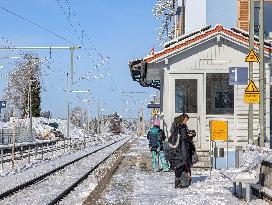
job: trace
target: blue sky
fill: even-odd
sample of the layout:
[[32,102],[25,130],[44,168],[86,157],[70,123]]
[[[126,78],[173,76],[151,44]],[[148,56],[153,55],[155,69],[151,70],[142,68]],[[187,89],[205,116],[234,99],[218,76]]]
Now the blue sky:
[[[83,42],[88,51],[84,49],[75,52],[75,56],[81,56],[75,59],[75,80],[90,71],[93,81],[81,80],[71,89],[78,90],[90,90],[95,98],[99,98],[106,113],[115,111],[127,114],[129,113],[122,110],[131,109],[133,114],[135,114],[139,103],[134,103],[133,97],[138,100],[145,100],[156,90],[143,88],[137,83],[132,81],[128,67],[128,61],[137,58],[142,57],[149,53],[152,46],[157,43],[156,38],[156,22],[152,12],[154,1],[139,0],[135,1],[120,0],[118,1],[107,1],[95,0],[89,1],[67,0],[30,0],[26,1],[16,0],[2,0],[0,5],[15,12],[61,36],[69,41],[65,41],[33,25],[28,23],[23,20],[0,9],[1,27],[1,36],[5,37],[13,46],[70,46],[70,41],[80,44],[83,29]],[[42,110],[52,110],[54,117],[65,117],[66,113],[65,106],[66,101],[65,92],[61,90],[66,86],[65,73],[68,69],[70,60],[68,51],[56,51],[52,50],[51,57],[49,51],[31,51],[37,53],[41,58],[48,57],[52,63],[51,68],[45,71],[48,75],[44,77],[46,91],[42,91]],[[86,103],[76,101],[78,95],[81,99],[89,97],[82,94],[71,94],[71,99],[72,107],[78,104],[86,108]],[[104,66],[100,66],[97,70],[93,68],[103,60],[98,54],[102,54],[104,58],[110,57],[110,59]],[[74,31],[58,3],[59,1],[64,11],[69,15],[69,7],[67,1],[70,5],[70,19],[78,35]],[[121,94],[122,91],[143,91],[147,94],[130,94],[132,97],[127,94]],[[2,52],[0,56],[19,56],[18,52]],[[10,71],[15,67],[6,63],[7,60],[2,60],[2,64]],[[2,91],[7,81],[6,78],[1,80],[0,90]],[[0,44],[7,45],[6,41],[2,39]],[[90,41],[94,44],[96,50],[92,49]],[[122,96],[127,103],[124,104],[121,100]],[[95,106],[92,106],[93,116],[95,111]],[[99,75],[107,76],[104,80]],[[1,70],[1,75],[5,74],[4,70]],[[15,60],[9,60],[13,65]],[[77,17],[78,18],[74,18],[73,11]],[[91,59],[87,56],[91,54]],[[81,28],[78,23],[78,19],[81,26]],[[100,77],[96,79],[93,77]]]
[[[121,0],[116,1],[110,0],[105,1],[97,0],[86,1],[72,0],[29,0],[25,1],[19,0],[2,0],[0,6],[10,10],[32,21],[66,39],[66,41],[53,35],[1,9],[0,10],[0,18],[1,34],[0,38],[1,46],[6,46],[10,44],[13,46],[70,46],[72,42],[79,45],[83,41],[85,48],[75,52],[75,80],[83,76],[89,71],[91,81],[81,80],[72,87],[73,90],[90,90],[95,99],[99,98],[106,113],[117,111],[123,115],[136,114],[140,103],[137,101],[148,99],[156,90],[149,88],[142,88],[138,83],[133,82],[129,72],[128,63],[129,60],[146,56],[150,51],[153,45],[158,45],[156,28],[158,27],[158,23],[153,15],[152,11],[155,0],[139,0],[135,1]],[[69,69],[70,57],[69,51],[57,51],[51,50],[51,56],[49,51],[30,51],[42,58],[46,57],[48,61],[42,61],[48,66],[50,62],[50,67],[41,67],[44,69],[43,86],[45,90],[42,91],[42,111],[51,110],[54,117],[66,117],[66,96],[63,90],[66,86],[66,73]],[[4,66],[4,69],[0,69],[0,75],[4,75],[8,72],[14,70],[15,60],[10,58],[9,62],[0,58],[0,64]],[[78,98],[85,99],[88,97],[83,94],[71,94],[71,101],[72,107],[79,105],[83,107],[87,107],[86,103],[77,100]],[[233,16],[237,12],[225,6],[225,12],[230,16],[219,20],[226,21],[221,23],[228,25],[233,24]],[[213,12],[208,14],[208,19],[211,24],[216,24],[221,11],[213,10]],[[0,56],[19,56],[23,51],[11,51],[9,52],[1,51]],[[7,82],[7,78],[0,78],[0,92],[3,96],[3,90]],[[111,58],[102,66],[95,69],[95,66],[102,62],[101,53],[104,59],[107,57]],[[148,92],[144,94],[123,94],[120,92],[135,91]],[[96,107],[91,105],[92,115],[96,114]],[[226,7],[231,11],[226,11]],[[123,111],[128,109],[132,111]]]

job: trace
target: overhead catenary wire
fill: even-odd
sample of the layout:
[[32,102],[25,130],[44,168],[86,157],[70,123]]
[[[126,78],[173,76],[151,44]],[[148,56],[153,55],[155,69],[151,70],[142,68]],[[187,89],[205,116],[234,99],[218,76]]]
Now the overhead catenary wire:
[[71,44],[75,44],[66,38],[60,35],[55,32],[50,30],[43,26],[38,24],[39,23],[36,23],[29,19],[18,14],[11,10],[4,7],[5,6],[0,5],[0,8],[6,12],[11,14],[19,18],[24,21],[29,23],[48,33],[49,33],[58,38],[70,43]]
[[[82,38],[81,38],[79,33],[71,20],[71,19],[68,14],[65,10],[60,0],[56,0],[64,15],[67,21],[72,28],[77,38],[82,45],[83,49],[87,54],[90,58],[91,62],[95,67],[98,73],[100,72],[98,68],[100,67],[96,65],[99,65],[100,63],[100,62],[96,64],[92,58],[91,57],[91,51],[89,51],[88,46],[86,46]],[[77,21],[77,23],[81,29],[82,32],[83,28],[82,25],[76,16],[75,12],[71,11],[72,10],[71,7],[70,3],[66,0],[66,3],[69,9],[69,11],[67,12],[72,12],[72,13],[74,17]],[[94,45],[95,44],[91,42],[89,38],[87,38],[91,45],[91,49],[95,51],[102,59],[102,61],[110,59],[108,58],[110,57],[103,57],[103,55],[99,52],[97,50]],[[97,59],[95,60],[99,61],[101,60]]]
[[76,19],[79,26],[80,27],[82,28],[82,38],[83,40],[83,35],[84,33],[89,43],[92,47],[92,49],[96,51],[101,58],[104,59],[103,55],[98,51],[94,44],[89,38],[85,30],[84,30],[82,25],[77,17],[75,12],[72,10],[71,9],[71,5],[68,0],[65,0],[70,10],[70,11],[73,15],[75,19]]

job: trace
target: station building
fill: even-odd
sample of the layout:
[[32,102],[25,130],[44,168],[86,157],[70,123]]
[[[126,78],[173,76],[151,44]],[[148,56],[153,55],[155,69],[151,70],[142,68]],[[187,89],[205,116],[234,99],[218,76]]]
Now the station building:
[[[229,145],[234,147],[235,146],[248,144],[248,104],[244,104],[244,92],[248,85],[229,85],[229,73],[231,67],[249,67],[245,61],[249,48],[248,49],[249,42],[248,33],[239,29],[227,29],[220,25],[216,25],[215,27],[207,26],[178,37],[165,44],[164,48],[160,51],[141,59],[134,60],[129,62],[129,67],[133,80],[138,82],[145,87],[152,87],[160,90],[161,116],[163,127],[168,137],[170,136],[170,130],[174,117],[184,113],[188,113],[190,117],[189,124],[189,128],[196,130],[197,136],[194,140],[198,149],[208,149],[209,145],[209,124],[210,120],[223,119],[228,121]],[[272,47],[270,43],[266,42],[265,47],[266,95],[266,142],[270,142],[270,120],[271,116],[270,109],[270,80],[272,64],[271,59]],[[253,130],[255,141],[258,137],[259,117],[259,105],[254,103],[254,123]],[[254,81],[259,87],[259,64],[254,62]],[[258,37],[255,35],[255,50],[258,54]]]

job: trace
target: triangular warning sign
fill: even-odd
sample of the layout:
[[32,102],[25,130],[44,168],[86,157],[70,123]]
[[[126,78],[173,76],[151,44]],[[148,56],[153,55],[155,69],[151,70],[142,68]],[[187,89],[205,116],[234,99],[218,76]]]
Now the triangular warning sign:
[[254,50],[251,50],[245,60],[245,62],[259,62],[259,59],[257,55]]
[[254,81],[250,80],[250,81],[245,91],[245,93],[259,93],[259,90],[255,84]]

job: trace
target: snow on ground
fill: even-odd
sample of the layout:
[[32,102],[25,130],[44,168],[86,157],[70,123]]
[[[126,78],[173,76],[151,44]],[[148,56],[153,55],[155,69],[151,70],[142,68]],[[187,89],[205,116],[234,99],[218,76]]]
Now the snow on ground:
[[[30,180],[31,179],[35,176],[41,175],[66,163],[78,158],[102,147],[113,142],[113,140],[109,140],[105,145],[96,145],[77,152],[63,155],[55,159],[44,161],[43,162],[43,163],[36,164],[33,166],[29,165],[25,167],[23,168],[25,169],[16,169],[15,171],[11,172],[7,175],[0,177],[1,190],[0,191],[3,192],[17,185]],[[119,135],[120,138],[124,138],[125,136],[120,137]]]
[[[55,151],[51,153],[49,152],[45,154],[43,161],[39,156],[37,159],[31,156],[31,162],[29,165],[27,157],[20,160],[16,160],[15,164],[16,166],[15,170],[12,170],[11,163],[12,162],[4,163],[2,171],[0,168],[0,177],[2,177],[15,174],[22,171],[34,168],[48,162],[57,158],[65,157],[68,153],[69,154],[67,150],[60,149]],[[33,118],[33,127],[37,133],[44,135],[47,131],[53,128],[47,125],[49,123],[56,123],[59,125],[58,130],[66,135],[66,120],[56,119],[48,119],[40,117],[38,118]],[[124,135],[113,135],[109,130],[108,123],[104,124],[102,122],[101,129],[101,134],[92,134],[86,135],[87,139],[87,146],[90,146],[98,144],[104,144],[110,141],[123,136]],[[84,130],[78,128],[71,124],[70,127],[70,136],[72,140],[72,143],[77,143],[77,147],[79,141],[84,142]],[[27,128],[29,127],[29,119],[20,119],[19,122],[20,126]],[[9,128],[13,127],[12,122],[9,122],[4,125],[4,127]],[[39,143],[45,140],[35,140]],[[70,141],[65,141],[69,146]],[[76,150],[69,150],[69,152],[73,152]],[[23,144],[25,143],[17,143],[16,145]],[[63,144],[63,140],[58,143]]]
[[[129,140],[131,138],[127,137],[128,138],[123,139],[115,144],[97,152],[79,161],[72,164],[58,172],[51,175],[44,180],[36,184],[16,193],[15,194],[0,201],[0,204],[12,205],[16,204],[25,205],[31,204],[35,205],[42,204],[47,204],[55,198],[56,196],[64,191],[92,168],[98,164],[114,151]],[[51,169],[53,169],[60,166],[67,161],[69,161],[74,158],[78,158],[80,156],[79,153],[74,153],[75,156],[71,155],[69,158],[64,161],[63,159],[48,163],[46,167],[43,167],[43,170],[41,172],[41,167],[37,170],[31,170],[31,175],[39,175],[43,172],[47,172]],[[81,154],[85,155],[85,154],[93,151],[93,149],[83,151]],[[24,175],[19,177],[25,179],[26,173]],[[5,187],[8,187],[7,183]],[[12,179],[8,182],[13,181]],[[72,204],[71,202],[67,204]]]
[[86,179],[62,200],[58,203],[61,205],[72,205],[70,204],[77,205],[82,204],[89,196],[91,192],[92,192],[96,189],[98,189],[98,185],[103,185],[105,182],[104,177],[108,177],[106,175],[110,176],[109,171],[115,168],[113,166],[119,165],[117,163],[117,161],[121,159],[123,154],[126,150],[121,149],[117,152],[116,152],[110,157],[93,172],[89,175],[87,179]]
[[241,179],[250,178],[255,178],[257,170],[256,170],[258,166],[263,160],[268,161],[272,163],[272,150],[254,145],[248,145],[243,148],[243,155],[242,153],[240,168],[235,168],[228,170],[223,170],[222,173],[230,178],[237,178]]
[[[174,188],[174,172],[167,172],[153,173],[150,167],[150,152],[149,152],[146,139],[140,138],[135,141],[135,142],[109,184],[101,195],[96,204],[131,204],[135,205],[168,204],[204,204],[202,205],[212,204],[216,205],[221,204],[241,205],[246,203],[233,196],[231,192],[232,186],[232,182],[228,179],[222,176],[219,171],[214,170],[212,173],[212,179],[209,178],[209,173],[205,171],[201,172],[193,172],[193,182],[189,188],[177,189]],[[268,204],[261,200],[254,200],[247,204],[256,205]]]
[[[54,127],[49,126],[48,123],[57,123],[59,126],[56,131],[60,131],[66,138],[67,130],[67,120],[57,119],[49,119],[41,117],[35,118],[34,116],[32,119],[32,125],[37,138],[42,140],[53,128]],[[84,134],[82,129],[79,129],[71,123],[70,124],[70,136],[68,137],[75,138],[83,138]],[[29,128],[30,121],[27,117],[27,119],[19,119],[17,123],[17,126],[24,130],[28,130]],[[4,128],[13,129],[13,122],[9,121],[11,122],[8,122],[3,126]],[[50,135],[50,139],[54,139],[54,135]],[[25,133],[28,134],[28,132]]]
[[272,150],[270,149],[265,148],[256,146],[254,145],[248,145],[244,147],[244,151],[242,157],[242,164],[241,168],[244,170],[255,170],[258,166],[263,160],[268,161],[272,163]]

